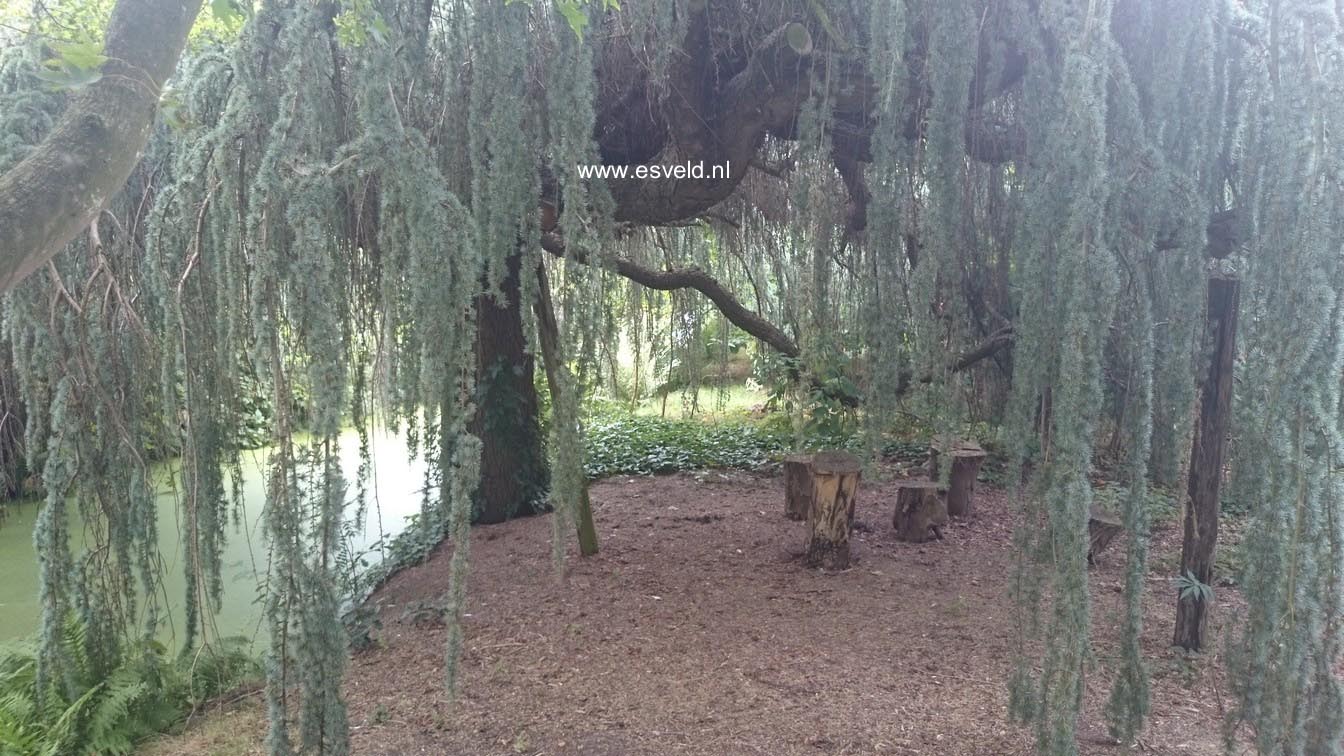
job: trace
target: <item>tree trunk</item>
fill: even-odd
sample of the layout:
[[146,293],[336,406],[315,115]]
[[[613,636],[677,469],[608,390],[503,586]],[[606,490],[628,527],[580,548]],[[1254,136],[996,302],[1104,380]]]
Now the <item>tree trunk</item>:
[[947,502],[947,509],[950,516],[964,517],[968,518],[974,516],[974,489],[980,467],[987,455],[980,447],[966,445],[951,452],[951,466]]
[[812,507],[813,483],[811,465],[813,459],[812,455],[801,454],[787,456],[783,463],[786,490],[785,515],[789,520],[807,520]]
[[[548,385],[552,398],[552,407],[557,406],[559,392],[564,391],[559,378],[561,363],[558,326],[550,293],[549,283],[544,263],[538,259],[536,270],[538,285],[537,299],[534,304],[538,323],[538,333]],[[593,518],[586,477],[575,515],[580,553],[585,557],[598,553],[598,538]],[[577,397],[572,397],[573,401],[577,402]]]
[[813,457],[811,469],[813,486],[812,503],[808,516],[809,538],[805,561],[809,567],[821,566],[830,569],[847,569],[851,561],[849,534],[853,519],[857,490],[862,468],[858,460],[851,455],[841,452],[822,452]]
[[[1207,317],[1204,344],[1211,357],[1200,391],[1199,417],[1194,430],[1188,482],[1181,561],[1181,574],[1190,576],[1206,585],[1212,585],[1220,503],[1219,494],[1223,469],[1224,450],[1230,419],[1239,292],[1239,280],[1230,276],[1211,275],[1208,282]],[[1188,650],[1201,650],[1207,638],[1207,604],[1198,593],[1182,599],[1178,593],[1174,643]]]
[[910,542],[923,542],[937,538],[941,539],[941,527],[948,523],[948,515],[944,495],[945,491],[934,481],[909,480],[899,482],[895,514],[893,518],[893,525],[896,529],[898,539]]
[[476,303],[478,329],[476,341],[477,370],[476,411],[470,430],[482,440],[480,481],[476,496],[473,522],[480,524],[497,523],[513,517],[534,514],[544,507],[543,496],[548,487],[548,470],[540,433],[533,361],[527,352],[521,312],[519,279],[521,252],[509,257],[507,274],[501,284],[502,302],[487,295],[478,296]]

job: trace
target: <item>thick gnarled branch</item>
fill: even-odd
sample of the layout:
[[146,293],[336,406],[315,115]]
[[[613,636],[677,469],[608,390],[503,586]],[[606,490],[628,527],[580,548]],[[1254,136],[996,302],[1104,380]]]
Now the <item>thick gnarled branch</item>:
[[807,95],[808,71],[813,50],[812,36],[802,23],[788,22],[764,39],[744,69],[728,80],[715,100],[723,106],[713,120],[704,120],[708,108],[702,103],[691,103],[675,109],[678,118],[689,121],[685,124],[672,124],[671,133],[680,134],[683,158],[728,166],[726,177],[690,181],[673,178],[648,180],[631,177],[608,180],[608,186],[616,202],[615,221],[659,225],[694,217],[729,197],[743,179],[770,127],[792,119]]
[[51,259],[68,242],[90,225],[108,198],[120,190],[138,161],[149,135],[162,86],[174,70],[201,5],[201,0],[118,0],[110,18],[104,48],[106,57],[101,78],[78,94],[49,136],[29,155],[0,178],[0,291],[7,291]]

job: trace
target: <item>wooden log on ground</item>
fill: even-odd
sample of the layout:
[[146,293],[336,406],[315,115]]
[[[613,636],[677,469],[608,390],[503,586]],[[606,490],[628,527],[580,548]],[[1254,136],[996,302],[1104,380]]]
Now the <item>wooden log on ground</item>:
[[813,491],[813,478],[811,468],[814,455],[804,454],[786,456],[783,462],[785,485],[785,516],[791,520],[807,520],[812,507]]
[[950,516],[970,518],[974,515],[974,502],[973,497],[975,484],[980,467],[987,455],[985,451],[978,446],[967,444],[951,452],[951,465],[947,499],[947,511]]
[[821,566],[830,569],[847,569],[851,562],[849,538],[862,466],[856,458],[843,452],[822,452],[812,456],[811,473],[813,488],[811,505],[808,512],[808,542],[805,561],[811,567]]
[[944,490],[934,481],[911,480],[898,482],[896,509],[893,519],[893,526],[896,530],[898,539],[910,542],[923,542],[936,538],[942,538],[941,529],[948,521]]
[[1094,506],[1090,509],[1089,526],[1089,549],[1087,557],[1090,565],[1095,563],[1099,554],[1107,548],[1117,535],[1125,530],[1119,519]]

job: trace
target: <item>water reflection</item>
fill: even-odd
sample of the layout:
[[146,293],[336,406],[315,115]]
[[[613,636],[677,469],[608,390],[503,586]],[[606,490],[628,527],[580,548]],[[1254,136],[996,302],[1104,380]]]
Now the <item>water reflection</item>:
[[[211,619],[210,634],[216,636],[242,635],[259,639],[265,631],[259,589],[266,573],[266,553],[261,516],[265,498],[265,471],[270,449],[260,449],[243,453],[243,510],[237,528],[230,527],[222,557],[223,609]],[[381,560],[381,545],[404,529],[409,519],[420,510],[425,468],[422,460],[409,461],[404,435],[375,430],[370,437],[372,468],[368,484],[368,505],[361,528],[352,527],[350,540],[356,552],[365,552],[370,566]],[[31,534],[40,506],[32,501],[11,505],[7,519],[0,526],[0,595],[0,640],[22,637],[36,631],[39,622],[38,567]],[[158,521],[160,549],[164,565],[163,580],[171,621],[164,629],[165,640],[171,641],[181,630],[185,585],[180,513],[170,476],[175,475],[175,465],[164,464],[159,470]],[[359,436],[351,429],[341,436],[341,466],[352,487],[359,465]],[[84,531],[78,522],[72,522],[71,532],[76,539]]]

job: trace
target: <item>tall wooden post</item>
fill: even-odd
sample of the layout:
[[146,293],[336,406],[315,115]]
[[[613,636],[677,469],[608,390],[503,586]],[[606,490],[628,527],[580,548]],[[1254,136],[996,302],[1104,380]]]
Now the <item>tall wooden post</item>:
[[[565,390],[560,381],[559,372],[562,368],[561,363],[558,328],[544,263],[538,261],[536,271],[538,282],[537,298],[534,307],[538,322],[538,333],[548,385],[551,392],[553,408],[560,400],[558,393]],[[598,552],[598,541],[587,484],[585,479],[575,515],[579,548],[581,556],[592,556]]]
[[812,454],[797,454],[786,457],[783,463],[785,482],[785,515],[789,520],[806,520],[812,507],[813,485],[811,466]]
[[[1235,276],[1213,274],[1208,281],[1207,317],[1203,344],[1209,359],[1208,369],[1201,383],[1198,421],[1194,430],[1184,521],[1184,533],[1180,566],[1182,575],[1191,575],[1204,584],[1212,584],[1220,505],[1219,494],[1223,469],[1224,449],[1230,421],[1239,291],[1239,281]],[[1208,603],[1199,594],[1181,598],[1178,592],[1174,643],[1188,650],[1199,651],[1207,640]]]

